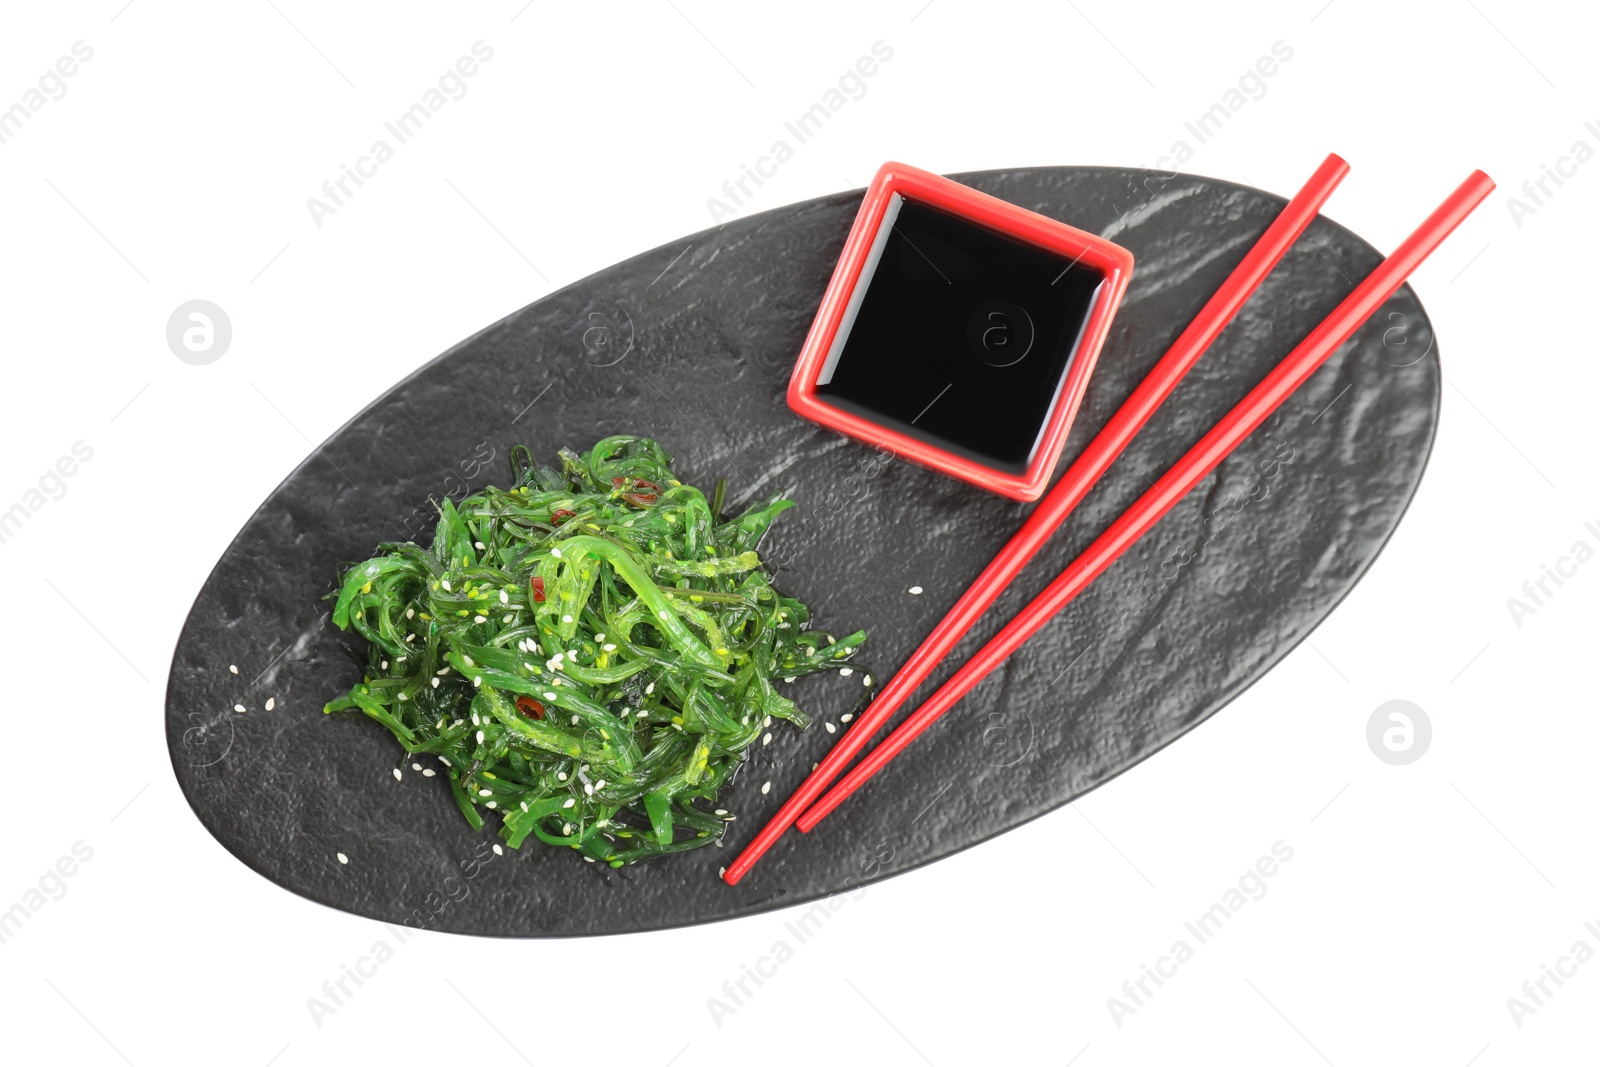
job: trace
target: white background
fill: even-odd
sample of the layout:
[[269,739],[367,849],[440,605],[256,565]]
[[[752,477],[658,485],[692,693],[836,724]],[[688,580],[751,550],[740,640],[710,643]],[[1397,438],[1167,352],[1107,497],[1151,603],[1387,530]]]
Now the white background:
[[[1600,962],[1586,963],[1518,1026],[1506,1002],[1600,923],[1593,661],[1600,563],[1586,564],[1518,627],[1506,603],[1600,521],[1595,485],[1594,241],[1600,162],[1586,164],[1518,223],[1509,198],[1582,139],[1598,150],[1593,14],[1574,4],[1309,0],[1228,4],[808,3],[787,8],[690,0],[589,5],[504,0],[468,5],[106,1],[7,7],[0,30],[0,108],[12,105],[80,39],[94,54],[0,151],[6,412],[0,438],[0,510],[18,502],[78,440],[94,454],[0,551],[5,580],[7,763],[0,910],[20,901],[77,841],[93,854],[0,950],[0,1023],[9,1058],[95,1064],[396,1062],[863,1063],[1520,1063],[1592,1061]],[[706,203],[880,39],[894,56],[740,214],[861,185],[889,157],[945,172],[1019,165],[1151,165],[1278,40],[1294,55],[1184,168],[1290,194],[1330,149],[1355,167],[1327,214],[1387,250],[1475,166],[1501,188],[1413,279],[1439,333],[1446,378],[1438,444],[1414,507],[1367,578],[1306,643],[1213,721],[1079,804],[851,900],[751,1001],[716,1025],[706,1002],[782,937],[786,914],[620,939],[517,942],[419,934],[319,1027],[306,1004],[386,930],[284,892],[236,862],[199,826],[172,779],[163,732],[163,682],[179,626],[210,567],[255,506],[312,447],[388,386],[459,339],[564,283],[711,224]],[[494,55],[426,128],[319,229],[306,202],[479,39]],[[1280,839],[1294,855],[1214,940],[1119,1026],[1107,1004]],[[209,367],[180,363],[164,340],[168,314],[194,297],[216,301],[232,318],[232,347]],[[1432,746],[1416,764],[1390,767],[1366,747],[1366,719],[1389,699],[1414,700],[1433,721]]]

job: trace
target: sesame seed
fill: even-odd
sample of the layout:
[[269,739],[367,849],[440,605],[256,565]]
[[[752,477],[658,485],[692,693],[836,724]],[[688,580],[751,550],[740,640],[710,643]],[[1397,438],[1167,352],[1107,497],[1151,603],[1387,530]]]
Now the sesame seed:
[[440,680],[437,676],[431,679],[431,688],[437,688],[441,685]]
[[772,717],[769,715],[765,715],[763,723],[764,728],[770,728],[772,724]]
[[841,722],[848,722],[852,720],[855,714],[852,713],[844,713],[841,717]]
[[453,766],[448,758],[441,755],[437,757],[440,762],[447,766]]
[[557,694],[553,692],[545,692],[544,697],[549,700],[553,700],[557,699]]
[[502,604],[509,604],[509,595],[503,588],[499,593],[499,599]]
[[519,805],[522,811],[526,813],[530,811],[529,807],[526,801],[520,801]]
[[562,558],[562,554],[559,548],[554,548],[554,546],[551,550],[551,555],[556,559]]
[[421,773],[426,777],[434,777],[436,772],[431,769],[423,769]]
[[450,670],[450,666],[447,666],[435,672],[436,676],[443,676],[448,674]]
[[571,809],[576,803],[574,798],[568,798],[563,805],[563,809]]
[[229,669],[230,673],[237,675],[239,672],[237,666],[230,664]]
[[568,774],[565,772],[558,772],[557,776],[558,780],[563,782],[568,780]]
[[471,719],[474,726],[482,725],[479,714],[475,711],[471,713]]
[[839,668],[839,675],[842,677],[850,677],[853,673],[852,668],[846,667]]
[[475,541],[474,544],[475,548],[481,551],[487,549],[484,543],[480,541]]
[[247,709],[241,704],[234,704],[234,710],[238,713],[245,713]]
[[487,617],[481,614],[474,616],[474,624],[483,624],[487,622]]
[[474,676],[472,680],[474,688],[481,688],[482,682],[483,680],[481,676]]
[[607,643],[603,645],[603,651],[610,652],[616,651],[618,646],[613,643]]
[[724,816],[729,814],[728,810],[723,808],[717,808],[714,813],[719,816]]
[[668,612],[664,611],[659,611],[658,615],[660,619],[664,620],[668,619]]
[[487,797],[492,796],[492,791],[488,789],[480,789],[478,795],[481,797]]
[[726,866],[721,866],[723,867],[719,867],[719,877],[725,876],[726,870]]
[[768,781],[763,783],[761,789],[761,793],[764,795],[770,793],[771,783],[772,782]]
[[646,696],[654,693],[655,683],[653,682],[648,683],[645,690]]
[[824,725],[826,731],[830,734],[835,733],[837,728],[832,722],[825,722]]
[[648,713],[646,709],[641,708],[637,712],[636,718],[642,718],[647,717]]
[[585,784],[584,789],[585,795],[592,796],[594,792],[594,788],[593,785]]
[[792,683],[796,680],[795,676],[787,676],[782,680],[786,683]]
[[581,719],[578,715],[574,714],[571,718],[571,725],[577,725]]
[[409,619],[414,618],[415,614],[415,609],[408,607],[404,616]]
[[567,614],[563,616],[563,623],[571,623],[573,620],[573,615]]
[[402,771],[398,768],[394,768],[392,771],[393,776],[397,781],[402,780]]
[[497,843],[492,845],[492,851],[497,855],[504,855],[503,850],[500,844]]
[[382,660],[380,664],[380,669],[385,670],[389,669],[389,660]]
[[597,642],[603,642],[607,636],[603,633],[596,633],[594,636],[594,640]]
[[342,864],[348,864],[349,860],[347,856],[341,852],[336,853],[337,860]]
[[594,857],[588,855],[584,855],[584,861],[592,863],[596,862]]
[[469,656],[463,655],[462,660],[463,664],[468,667],[475,667],[476,665],[473,659]]
[[863,687],[870,687],[873,682],[872,676],[866,673],[863,677]]
[[603,789],[605,786],[605,780],[601,779],[595,783],[595,789]]
[[451,586],[448,580],[442,580],[440,584],[444,591],[448,592],[452,591]]
[[921,595],[924,590],[920,585],[914,585],[907,591],[912,595]]
[[404,701],[408,699],[407,694],[403,692],[399,692],[397,695],[397,700]]
[[480,744],[484,743],[485,735],[481,729],[476,732],[476,742]]
[[762,739],[762,743],[764,746],[770,744],[772,740],[772,734],[769,732],[767,732]]

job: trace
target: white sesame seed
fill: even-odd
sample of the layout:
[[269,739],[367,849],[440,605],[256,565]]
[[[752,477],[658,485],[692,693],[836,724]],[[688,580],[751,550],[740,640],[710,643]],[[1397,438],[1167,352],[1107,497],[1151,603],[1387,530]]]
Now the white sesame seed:
[[573,620],[573,615],[567,614],[562,617],[564,623],[571,623]]
[[553,692],[545,692],[544,697],[549,700],[553,700],[557,699],[557,694]]
[[761,789],[761,793],[764,795],[770,793],[771,783],[772,782],[768,781],[763,783]]
[[603,651],[610,652],[616,651],[618,646],[613,643],[607,643],[603,645]]
[[434,673],[438,676],[443,676],[448,674],[450,670],[450,666],[446,666]]
[[580,720],[580,716],[574,714],[571,718],[571,725],[577,725]]
[[481,688],[482,682],[483,680],[481,676],[474,676],[472,680],[474,688]]
[[852,720],[855,714],[852,713],[844,713],[841,717],[841,721],[846,723]]
[[447,757],[440,755],[436,757],[440,762],[447,766],[453,766]]
[[714,813],[719,816],[724,816],[729,814],[728,810],[723,808],[717,808]]
[[721,866],[723,867],[719,867],[719,877],[723,877],[726,872],[726,866]]
[[872,676],[866,673],[863,677],[863,687],[870,687],[873,682]]
[[413,762],[412,769],[419,772],[423,769],[420,763]]
[[471,713],[471,720],[474,726],[480,726],[481,722],[479,714],[475,711]]
[[431,679],[431,687],[436,689],[441,685],[440,680],[437,676]]
[[500,844],[497,843],[492,845],[492,851],[497,855],[504,855],[503,850]]
[[604,779],[599,779],[595,784],[595,789],[603,789],[606,783]]
[[342,864],[348,864],[349,860],[347,856],[341,852],[336,853],[337,860]]
[[230,663],[229,670],[231,674],[238,675],[239,671],[236,665],[231,665]]
[[762,739],[762,743],[764,746],[770,744],[772,740],[772,734],[769,732],[767,732]]
[[601,642],[605,641],[606,635],[603,633],[596,633],[594,636],[594,640],[597,642]]
[[502,622],[506,624],[510,624],[514,619],[514,615],[510,613],[506,613],[502,618]]
[[409,619],[414,618],[415,614],[415,609],[408,607],[404,616]]
[[796,680],[795,676],[787,676],[782,680],[786,683],[792,683]]
[[637,712],[636,717],[641,718],[647,717],[648,713],[646,709],[641,708]]
[[[594,857],[588,855],[584,855],[583,859],[587,862],[593,863],[597,861],[595,861]],[[570,829],[566,832],[570,833]]]
[[770,728],[772,724],[772,717],[769,715],[765,715],[763,723],[764,728]]
[[247,709],[241,704],[234,704],[234,710],[238,713],[245,713]]
[[488,789],[479,789],[479,797],[487,797],[492,796],[492,791]]
[[551,550],[551,556],[558,559],[562,558],[562,554],[559,548],[554,548],[554,546]]
[[448,580],[441,580],[441,586],[444,591],[448,592],[452,591],[451,585]]
[[518,803],[524,813],[528,813],[530,810],[526,801],[522,801]]
[[462,659],[463,664],[468,667],[475,667],[476,665],[474,660],[469,656],[463,654]]
[[428,777],[434,777],[436,772],[431,769],[424,768],[421,772],[423,776]]
[[509,596],[506,590],[502,589],[499,593],[499,599],[502,604],[509,604]]
[[852,668],[846,667],[841,667],[838,672],[841,677],[850,677],[853,673]]
[[832,722],[825,722],[824,725],[826,731],[830,734],[835,733],[837,728]]
[[485,806],[490,809],[497,809],[497,801],[493,800],[487,801]]
[[668,612],[664,611],[659,611],[658,615],[660,619],[665,620],[669,618]]
[[481,729],[476,732],[476,742],[480,744],[484,743],[485,735]]
[[585,795],[592,796],[594,792],[594,788],[593,785],[585,784],[584,789]]
[[569,809],[575,806],[575,798],[568,798],[563,805],[563,809]]
[[407,694],[403,692],[399,692],[397,695],[397,699],[400,701],[404,701],[408,699]]
[[486,550],[486,546],[483,542],[479,541],[475,541],[474,544],[475,548],[481,551]]
[[920,585],[914,585],[907,591],[912,595],[921,595],[924,590]]
[[414,642],[417,634],[407,634],[405,638],[405,642]]
[[480,614],[474,616],[474,624],[483,624],[487,622],[486,616]]
[[382,660],[380,664],[380,669],[385,670],[389,670],[389,664],[388,660]]
[[392,771],[393,776],[397,781],[402,780],[402,771],[398,768],[394,768]]
[[558,780],[563,782],[568,780],[568,774],[565,772],[558,772],[557,776]]
[[654,693],[655,683],[653,682],[648,683],[645,690],[646,696]]

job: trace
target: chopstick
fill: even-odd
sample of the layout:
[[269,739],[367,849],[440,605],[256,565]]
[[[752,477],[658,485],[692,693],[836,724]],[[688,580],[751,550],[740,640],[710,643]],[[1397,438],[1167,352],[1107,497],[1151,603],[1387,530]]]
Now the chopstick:
[[1331,153],[1297,194],[1292,198],[1164,355],[986,568],[812,773],[725,871],[724,882],[735,885],[843,770],[937,666],[1039,550],[1163,402],[1296,241],[1349,170],[1347,162]]
[[797,821],[808,831],[868,780],[1018,648],[1120,556],[1201,481],[1314,373],[1399,287],[1411,273],[1495,187],[1492,179],[1476,170],[1426,220],[1240,402],[981,650],[972,656],[955,675]]

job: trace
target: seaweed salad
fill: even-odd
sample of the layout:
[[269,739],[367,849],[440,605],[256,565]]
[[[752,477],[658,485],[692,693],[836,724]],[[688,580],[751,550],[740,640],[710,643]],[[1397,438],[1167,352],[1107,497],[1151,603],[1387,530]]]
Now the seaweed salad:
[[649,437],[609,436],[581,455],[562,448],[559,469],[536,465],[525,445],[511,450],[511,485],[439,502],[440,517],[430,549],[410,543],[380,543],[375,556],[344,571],[331,619],[368,641],[364,678],[325,712],[359,711],[387,727],[428,776],[444,776],[467,823],[481,830],[486,810],[500,814],[500,836],[513,848],[532,836],[614,867],[716,843],[735,816],[716,804],[719,790],[778,719],[803,729],[809,718],[776,687],[801,675],[837,668],[865,641],[864,631],[839,638],[808,628],[808,607],[774,588],[756,550],[771,524],[792,502],[780,496],[757,502],[735,518],[721,519],[725,483],[718,481],[712,500],[674,476],[669,455]]

